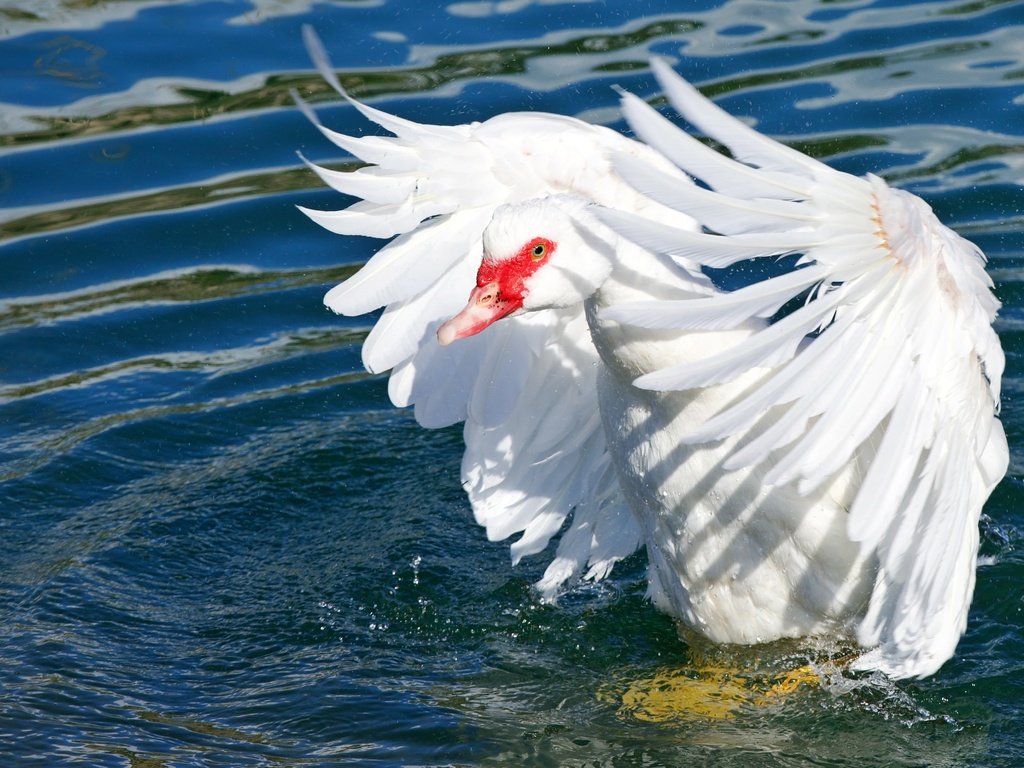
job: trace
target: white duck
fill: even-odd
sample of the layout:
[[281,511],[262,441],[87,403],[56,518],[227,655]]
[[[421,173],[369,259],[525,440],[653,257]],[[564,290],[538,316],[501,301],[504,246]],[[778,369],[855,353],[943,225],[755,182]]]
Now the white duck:
[[[396,406],[415,404],[417,419],[427,427],[465,421],[463,480],[475,513],[492,540],[523,532],[512,546],[513,560],[542,550],[572,512],[572,519],[538,588],[548,598],[573,577],[600,578],[642,543],[648,551],[650,594],[656,605],[713,642],[746,644],[813,635],[855,637],[867,650],[855,664],[900,677],[929,675],[951,656],[965,624],[972,591],[981,506],[1006,469],[1007,447],[996,413],[1003,357],[991,323],[997,308],[979,251],[940,224],[924,203],[879,181],[844,175],[761,136],[714,107],[660,62],[652,66],[675,107],[691,122],[730,148],[737,160],[726,159],[671,125],[634,96],[622,97],[633,130],[661,153],[603,128],[551,114],[506,114],[481,123],[450,127],[417,125],[348,101],[395,136],[351,138],[320,128],[335,143],[372,165],[348,175],[313,167],[333,188],[365,199],[341,212],[305,212],[332,232],[397,238],[324,299],[330,309],[352,315],[388,306],[363,346],[369,371],[393,369],[388,389]],[[717,291],[698,267],[784,253],[803,253],[800,268],[731,293]],[[343,94],[312,32],[306,42],[325,77]],[[764,319],[810,288],[807,303],[773,324]],[[711,190],[698,188],[667,159],[706,181]],[[703,234],[691,216],[719,235]]]

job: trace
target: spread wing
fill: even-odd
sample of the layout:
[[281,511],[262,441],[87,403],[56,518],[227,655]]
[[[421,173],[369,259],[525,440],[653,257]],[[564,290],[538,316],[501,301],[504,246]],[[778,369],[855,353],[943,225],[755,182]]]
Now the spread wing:
[[481,260],[481,235],[496,206],[553,192],[518,148],[525,132],[580,133],[573,138],[584,152],[595,128],[562,117],[502,117],[480,124],[452,126],[421,125],[392,116],[349,98],[340,86],[313,31],[305,29],[307,47],[320,72],[356,110],[394,136],[345,136],[322,126],[310,109],[295,98],[312,122],[336,145],[369,165],[347,174],[309,165],[328,186],[362,200],[341,211],[302,210],[319,225],[338,234],[393,238],[348,280],[326,293],[325,304],[338,314],[359,315],[385,307],[363,346],[363,362],[370,372],[390,371],[389,394],[395,406],[414,406],[418,423],[433,429],[465,421],[462,478],[477,520],[493,541],[521,534],[511,547],[513,560],[542,551],[572,513],[572,519],[538,588],[549,597],[573,577],[603,578],[615,562],[639,548],[640,532],[626,506],[606,452],[596,397],[596,355],[581,310],[554,310],[510,318],[473,337],[442,348],[435,339],[436,327],[464,307]]
[[679,231],[624,214],[606,213],[604,219],[643,246],[712,267],[786,254],[801,254],[796,269],[726,294],[685,302],[637,303],[608,310],[613,319],[649,327],[724,329],[756,317],[776,320],[741,344],[694,365],[659,370],[637,380],[637,386],[658,390],[688,389],[728,381],[756,367],[770,371],[764,382],[692,432],[691,441],[709,441],[748,430],[751,437],[727,464],[730,469],[769,463],[768,482],[793,484],[805,495],[853,461],[867,467],[849,509],[848,534],[877,557],[877,578],[857,639],[870,650],[857,664],[903,678],[931,674],[952,654],[964,627],[973,590],[980,509],[1007,467],[1008,447],[997,414],[1004,356],[991,324],[998,308],[980,250],[941,224],[924,202],[873,177],[855,179],[764,137],[716,107],[659,61],[653,67],[672,105],[697,129],[729,148],[734,160],[718,153],[672,125],[637,98],[625,94],[622,107],[636,133],[710,188],[678,185],[654,171],[622,162],[620,170],[639,190],[668,205],[685,208],[716,234]]

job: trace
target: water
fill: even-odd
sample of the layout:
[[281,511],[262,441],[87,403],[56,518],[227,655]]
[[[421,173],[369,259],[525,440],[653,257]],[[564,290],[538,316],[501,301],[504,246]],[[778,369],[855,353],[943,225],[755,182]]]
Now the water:
[[[1024,312],[1024,5],[1012,2],[549,2],[464,0],[428,9],[417,0],[213,2],[10,0],[0,9],[0,489],[0,752],[3,765],[174,766],[351,765],[1022,765],[1024,520],[1022,378]],[[290,86],[316,101],[328,93],[307,62],[298,30],[314,22],[350,90],[377,105],[420,121],[462,122],[522,109],[558,111],[619,127],[612,83],[652,96],[648,55],[679,57],[678,68],[737,114],[756,116],[760,128],[849,172],[873,171],[926,197],[942,218],[986,249],[1004,307],[998,327],[1008,354],[1004,418],[1013,454],[1010,473],[987,506],[977,591],[968,630],[955,658],[930,680],[893,684],[877,678],[807,690],[715,720],[646,721],[618,711],[615,693],[688,659],[671,623],[644,601],[644,562],[631,558],[604,584],[580,588],[554,606],[540,604],[528,586],[543,571],[543,557],[511,569],[505,544],[485,541],[458,486],[459,430],[428,432],[388,404],[385,379],[363,372],[358,349],[373,318],[338,319],[321,308],[322,293],[369,257],[376,242],[331,236],[304,219],[293,206],[339,207],[295,157],[344,162],[290,104]],[[320,114],[339,131],[364,129],[351,109],[329,106]]]

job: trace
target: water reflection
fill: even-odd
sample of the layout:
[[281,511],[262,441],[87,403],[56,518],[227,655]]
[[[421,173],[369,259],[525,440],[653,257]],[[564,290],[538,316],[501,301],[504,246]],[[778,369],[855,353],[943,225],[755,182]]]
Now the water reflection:
[[[686,57],[683,69],[700,79],[702,62],[785,50],[787,64],[742,68],[742,73],[716,79],[705,90],[709,95],[750,94],[789,83],[802,86],[794,105],[808,111],[827,110],[855,101],[864,114],[866,102],[909,98],[914,92],[931,93],[954,81],[958,88],[991,94],[989,115],[1003,97],[996,87],[1024,80],[1017,27],[994,22],[1007,4],[995,1],[954,5],[933,2],[891,7],[837,6],[830,9],[813,0],[781,4],[739,0],[694,13],[632,20],[610,30],[554,31],[537,40],[442,46],[413,42],[406,66],[340,71],[339,78],[357,98],[442,91],[449,85],[501,78],[538,92],[643,70],[648,50]],[[5,104],[0,146],[19,151],[116,134],[128,136],[157,128],[293,108],[290,89],[297,89],[311,102],[333,97],[327,85],[311,72],[246,74],[231,83],[146,77],[119,93],[104,93],[52,107]],[[974,177],[952,181],[950,173],[979,162],[989,163],[984,180],[1018,178],[1021,170],[1021,144],[1011,137],[949,125],[923,131],[889,126],[875,134],[846,130],[821,138],[812,134],[794,137],[793,143],[813,156],[855,152],[871,147],[930,158],[894,174],[893,179],[942,178],[949,187],[976,181]],[[16,205],[18,189],[7,175],[2,197],[11,203],[0,236],[12,238],[73,228],[103,220],[161,210],[177,210],[236,197],[305,189],[317,185],[306,172],[297,168],[245,174],[198,185],[153,190],[112,201],[75,202],[20,211]],[[44,42],[34,66],[41,77],[57,77],[92,87],[100,81],[104,49],[82,37],[63,35]],[[448,9],[451,14],[515,16],[533,3],[456,3]],[[262,19],[305,12],[305,3],[270,2],[252,9]],[[95,18],[97,24],[149,5],[117,2]],[[963,33],[962,21],[996,13],[985,33]],[[50,9],[51,18],[37,17],[32,24],[58,24],[71,5]],[[891,33],[906,24],[916,26],[919,43]],[[855,35],[873,34],[874,50],[867,50]],[[615,111],[590,111],[591,116],[616,120]],[[85,29],[93,23],[89,13],[75,19]],[[827,95],[807,86],[827,83]],[[130,151],[122,141],[112,152]],[[347,12],[367,4],[347,4]],[[823,45],[833,54],[822,60]]]
[[[165,211],[183,211],[192,207],[223,203],[237,199],[278,194],[319,187],[316,177],[303,167],[285,171],[278,170],[251,174],[239,174],[196,185],[170,188],[157,191],[76,205],[39,206],[44,209],[37,212],[7,211],[8,220],[4,220],[5,212],[0,209],[0,238],[12,240],[43,233],[73,229],[115,219]],[[352,169],[353,163],[332,165],[337,169]]]
[[68,322],[111,312],[128,310],[161,304],[203,302],[273,292],[308,286],[330,285],[344,280],[356,271],[356,266],[347,266],[313,269],[267,271],[229,266],[219,267],[207,265],[198,268],[182,269],[144,277],[128,279],[57,294],[40,295],[0,302],[0,332],[19,327],[46,325],[57,322]]

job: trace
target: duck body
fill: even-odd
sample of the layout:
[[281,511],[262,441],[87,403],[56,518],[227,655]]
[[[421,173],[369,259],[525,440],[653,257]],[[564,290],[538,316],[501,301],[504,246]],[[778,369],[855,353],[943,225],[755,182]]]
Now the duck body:
[[[687,443],[685,435],[758,385],[767,371],[753,370],[728,383],[704,388],[665,392],[639,389],[633,381],[649,373],[705,359],[708,349],[728,349],[741,344],[766,327],[764,322],[751,320],[729,330],[700,333],[670,329],[648,329],[610,320],[605,310],[632,302],[693,301],[716,293],[709,283],[610,231],[588,212],[588,203],[576,196],[555,196],[498,209],[484,236],[484,254],[511,253],[541,233],[554,254],[542,270],[563,270],[569,278],[537,282],[523,301],[525,311],[533,309],[537,301],[582,303],[591,343],[597,355],[595,393],[610,462],[648,553],[650,596],[658,607],[681,622],[688,631],[718,643],[750,644],[825,634],[849,640],[867,608],[875,563],[846,533],[847,519],[860,467],[854,462],[808,499],[791,488],[765,483],[765,468],[729,473],[723,466],[740,443],[754,436],[752,429],[711,442]],[[475,335],[498,317],[481,314],[479,294],[502,292],[491,281],[486,255],[481,280],[466,309],[438,331],[447,345]]]
[[790,487],[767,484],[761,467],[745,473],[723,471],[723,463],[749,435],[739,433],[711,443],[689,444],[684,439],[695,423],[703,423],[765,377],[765,371],[754,371],[729,384],[701,389],[664,392],[637,389],[632,382],[641,375],[704,358],[709,347],[724,349],[748,339],[761,325],[708,334],[643,330],[600,319],[603,307],[640,299],[642,288],[620,285],[613,276],[588,302],[587,313],[594,342],[603,362],[596,387],[609,448],[625,494],[643,531],[649,563],[649,596],[658,608],[681,621],[685,628],[715,643],[750,644],[813,636],[851,639],[866,609],[877,564],[847,534],[848,513],[862,468],[849,465],[811,499],[801,497]]

